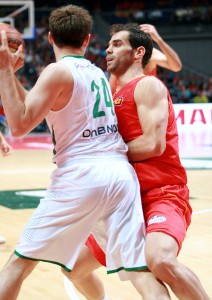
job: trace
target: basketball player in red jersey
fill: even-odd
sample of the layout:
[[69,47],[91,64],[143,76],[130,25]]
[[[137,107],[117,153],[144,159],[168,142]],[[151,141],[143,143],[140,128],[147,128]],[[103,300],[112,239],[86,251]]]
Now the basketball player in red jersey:
[[[180,300],[209,300],[208,296],[196,275],[189,269],[178,262],[177,257],[182,245],[188,227],[190,223],[192,210],[189,203],[189,194],[186,173],[180,162],[178,148],[178,135],[172,102],[167,89],[161,81],[155,77],[142,75],[143,69],[148,62],[147,58],[149,50],[149,39],[147,34],[139,30],[133,25],[117,25],[112,27],[112,35],[107,51],[107,61],[108,71],[117,77],[119,89],[114,96],[114,103],[118,120],[119,130],[123,138],[128,145],[128,156],[130,161],[135,169],[139,179],[142,193],[142,202],[146,225],[147,234],[146,241],[146,259],[149,268],[158,279],[166,283]],[[76,287],[86,295],[82,282],[89,277],[79,277],[86,268],[86,262],[92,276],[92,266],[98,266],[95,258],[85,250],[84,255],[74,270],[72,277]],[[100,263],[104,264],[102,252],[91,236],[87,244]],[[84,259],[90,255],[92,259]],[[146,299],[153,299],[148,297],[148,289]]]
[[[182,64],[180,59],[178,55],[164,40],[160,35],[154,26],[150,24],[142,24],[139,26],[141,30],[149,34],[154,42],[156,43],[159,48],[160,49],[158,49],[154,47],[152,53],[152,55],[147,65],[143,68],[143,73],[147,75],[152,75],[156,76],[157,74],[157,66],[167,69],[171,71],[176,72],[180,71],[182,68]],[[114,74],[111,74],[109,79],[111,88],[112,90],[112,94],[114,94],[116,90],[117,86],[117,82],[116,78]]]

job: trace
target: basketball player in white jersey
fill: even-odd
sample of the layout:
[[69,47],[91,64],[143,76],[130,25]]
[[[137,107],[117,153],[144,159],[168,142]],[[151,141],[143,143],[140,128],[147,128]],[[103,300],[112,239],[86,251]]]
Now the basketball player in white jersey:
[[[49,65],[44,69],[34,87],[28,92],[20,85],[13,72],[13,67],[17,56],[21,50],[21,46],[16,54],[12,54],[9,50],[5,31],[1,33],[2,43],[0,50],[0,90],[3,104],[10,130],[13,136],[20,136],[28,133],[46,117],[54,145],[54,151],[53,162],[57,165],[51,176],[51,183],[39,205],[28,222],[10,259],[0,273],[0,300],[13,300],[17,298],[23,281],[31,272],[39,261],[45,261],[59,265],[68,277],[87,238],[92,230],[97,241],[107,255],[107,273],[118,272],[120,278],[130,280],[142,296],[141,288],[144,274],[149,277],[149,282],[158,287],[157,292],[158,298],[164,289],[147,269],[144,254],[144,241],[145,231],[140,198],[140,190],[136,175],[126,157],[127,148],[119,134],[109,85],[102,71],[83,57],[88,43],[92,24],[91,16],[85,9],[71,4],[54,10],[51,14],[49,20],[49,41],[52,45],[57,62]],[[90,299],[95,300],[96,296],[91,294]]]

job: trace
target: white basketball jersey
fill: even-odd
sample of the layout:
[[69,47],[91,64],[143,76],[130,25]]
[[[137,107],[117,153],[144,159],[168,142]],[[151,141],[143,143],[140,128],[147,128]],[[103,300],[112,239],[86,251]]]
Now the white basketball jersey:
[[64,64],[69,68],[74,80],[73,94],[68,104],[62,109],[58,111],[50,111],[46,118],[50,130],[52,134],[52,138],[54,145],[54,156],[53,161],[57,163],[65,162],[68,157],[79,156],[86,154],[92,154],[96,152],[109,152],[126,153],[127,147],[118,132],[117,119],[115,113],[109,84],[102,70],[94,65],[82,56],[66,56],[59,61],[60,64]]

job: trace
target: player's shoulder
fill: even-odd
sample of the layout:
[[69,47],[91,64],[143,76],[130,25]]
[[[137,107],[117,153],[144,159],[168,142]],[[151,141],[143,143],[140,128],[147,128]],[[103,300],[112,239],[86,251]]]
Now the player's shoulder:
[[59,72],[64,70],[68,68],[66,66],[65,64],[61,64],[57,62],[53,62],[53,63],[48,64],[45,69],[48,71],[57,71]]
[[63,64],[55,63],[51,63],[45,67],[41,74],[41,75],[45,76],[49,76],[51,79],[55,78],[59,81],[66,80],[69,78],[71,78],[71,73],[67,66]]
[[51,63],[49,64],[42,70],[41,75],[49,74],[49,75],[53,76],[62,70],[62,66],[58,65],[60,64],[55,63]]
[[140,79],[136,87],[136,91],[140,93],[141,92],[142,94],[146,92],[148,93],[155,94],[167,94],[167,88],[163,82],[158,78],[152,75],[148,75]]
[[154,85],[165,86],[160,79],[153,75],[145,75],[143,78],[142,76],[138,83],[141,85]]

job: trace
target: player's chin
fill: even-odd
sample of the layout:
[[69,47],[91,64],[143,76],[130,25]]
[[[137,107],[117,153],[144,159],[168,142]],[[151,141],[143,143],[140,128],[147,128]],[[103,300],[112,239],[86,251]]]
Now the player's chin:
[[110,74],[112,72],[114,68],[113,69],[113,65],[109,62],[107,62],[107,70]]

